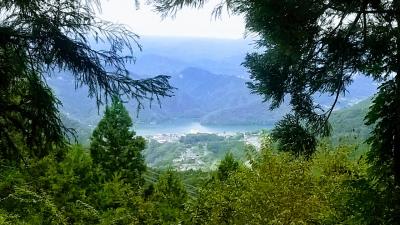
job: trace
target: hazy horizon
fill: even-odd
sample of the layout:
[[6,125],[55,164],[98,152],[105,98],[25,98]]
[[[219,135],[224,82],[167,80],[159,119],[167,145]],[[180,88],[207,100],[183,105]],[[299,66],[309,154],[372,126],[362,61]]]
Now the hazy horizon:
[[230,39],[243,39],[245,31],[244,21],[243,17],[235,15],[229,15],[225,11],[220,18],[215,19],[212,15],[213,8],[220,3],[218,0],[210,0],[204,7],[200,9],[184,8],[177,13],[175,17],[168,17],[163,19],[160,14],[154,11],[153,7],[141,2],[139,9],[137,9],[133,0],[119,0],[117,5],[115,1],[101,0],[102,11],[98,14],[100,18],[116,23],[127,25],[132,31],[141,36],[179,37],[200,37],[207,38]]

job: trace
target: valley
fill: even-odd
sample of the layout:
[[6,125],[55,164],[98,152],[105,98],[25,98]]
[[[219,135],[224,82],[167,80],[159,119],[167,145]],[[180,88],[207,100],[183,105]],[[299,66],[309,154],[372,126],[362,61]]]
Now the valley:
[[369,0],[365,1],[241,0],[119,0],[4,0],[0,5],[0,225],[227,225],[293,224],[332,225],[395,225],[400,223],[400,1]]
[[[172,39],[168,42],[157,37],[143,37],[143,52],[138,53],[136,63],[127,66],[137,78],[161,74],[171,75],[170,84],[176,88],[172,97],[159,99],[138,109],[138,105],[133,101],[126,101],[125,104],[133,120],[133,129],[137,135],[145,137],[148,144],[144,153],[148,166],[155,168],[166,168],[171,167],[181,170],[197,169],[208,170],[214,168],[227,152],[232,151],[236,157],[245,160],[245,154],[246,144],[250,143],[242,137],[249,133],[258,134],[263,130],[270,131],[281,117],[291,111],[288,98],[281,107],[272,111],[269,110],[270,102],[264,102],[261,97],[251,93],[246,84],[249,80],[249,76],[241,63],[247,52],[252,50],[251,43],[245,40],[228,40],[193,38],[182,38]],[[86,97],[88,91],[84,88],[79,88],[74,92],[69,90],[74,89],[74,82],[68,72],[57,73],[48,81],[63,104],[61,110],[65,124],[77,130],[78,140],[82,145],[89,145],[91,134],[103,114],[104,107],[97,108],[94,100]],[[361,76],[357,76],[346,92],[339,98],[336,109],[332,116],[333,132],[332,140],[337,142],[345,137],[355,136],[365,139],[370,131],[363,124],[363,119],[367,111],[370,97],[375,93],[377,85],[371,79]],[[218,142],[183,143],[179,141],[187,135],[216,135],[223,138]],[[334,100],[334,96],[324,95],[314,95],[315,103],[327,108]],[[251,144],[259,145],[256,134]],[[209,46],[206,51],[200,46]]]
[[[246,53],[254,51],[252,42],[247,40],[229,40],[198,38],[171,38],[167,43],[164,38],[143,36],[142,40],[143,52],[137,52],[135,64],[128,64],[127,68],[131,71],[133,78],[138,79],[161,74],[171,75],[170,84],[176,88],[172,97],[156,100],[150,103],[144,102],[144,106],[139,108],[136,102],[125,99],[125,104],[134,122],[138,134],[144,135],[152,133],[173,133],[188,132],[192,129],[202,132],[215,129],[210,126],[241,126],[246,127],[271,128],[284,115],[290,111],[289,103],[290,99],[287,98],[280,108],[270,111],[270,103],[263,101],[262,97],[251,93],[246,84],[249,80],[249,75],[241,64],[244,60]],[[89,131],[94,128],[102,116],[105,107],[97,108],[95,100],[87,97],[87,88],[78,86],[77,91],[71,91],[76,87],[72,75],[67,71],[63,72],[55,71],[48,82],[62,103],[61,111],[65,120],[73,121]],[[362,76],[356,76],[346,92],[341,95],[338,101],[336,109],[346,108],[372,96],[376,91],[377,84],[369,78]],[[314,101],[323,108],[327,108],[334,100],[334,96],[324,95],[314,95]],[[246,129],[232,128],[233,130],[246,131]],[[168,131],[175,127],[178,131]],[[195,127],[190,129],[190,122]],[[181,125],[187,121],[188,125]],[[219,133],[222,129],[216,129]],[[206,51],[204,46],[208,46]]]

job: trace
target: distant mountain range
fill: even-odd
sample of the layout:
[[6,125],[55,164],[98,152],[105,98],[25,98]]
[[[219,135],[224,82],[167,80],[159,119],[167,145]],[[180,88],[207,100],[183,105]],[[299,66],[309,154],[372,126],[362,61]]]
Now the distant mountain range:
[[203,69],[219,75],[225,75],[248,78],[248,75],[245,68],[241,65],[247,53],[254,51],[254,41],[242,39],[235,40],[229,39],[190,38],[166,37],[151,37],[143,36],[140,41],[143,47],[143,51],[137,55],[136,63],[129,68],[136,74],[145,75],[165,74],[173,76],[185,69],[189,67],[194,67]]
[[[241,65],[246,53],[253,51],[249,41],[243,40],[234,40],[179,38],[167,38],[144,37],[142,41],[144,51],[137,56],[136,64],[128,66],[134,77],[147,77],[162,74],[166,74],[172,77],[170,81],[173,86],[177,88],[173,97],[162,99],[161,107],[153,103],[152,107],[147,107],[137,115],[136,112],[137,106],[135,102],[131,102],[126,105],[136,123],[147,124],[157,124],[187,119],[197,121],[203,124],[220,125],[235,125],[258,124],[272,125],[291,109],[285,103],[280,109],[273,111],[268,111],[269,103],[263,103],[261,97],[250,93],[245,83],[248,81],[248,75]],[[101,117],[103,108],[97,109],[94,99],[87,98],[87,88],[74,89],[73,77],[67,72],[54,74],[48,81],[63,104],[62,111],[65,120],[72,121],[90,129],[94,127]],[[340,98],[338,108],[345,108],[369,97],[376,91],[376,85],[369,79],[359,75],[354,81],[346,95]],[[333,96],[315,96],[319,104],[329,106],[333,101]]]

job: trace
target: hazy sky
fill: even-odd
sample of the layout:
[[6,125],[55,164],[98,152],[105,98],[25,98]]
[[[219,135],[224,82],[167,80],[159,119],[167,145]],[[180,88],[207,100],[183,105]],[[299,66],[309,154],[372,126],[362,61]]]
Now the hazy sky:
[[175,18],[167,18],[163,20],[159,14],[153,11],[152,7],[142,4],[141,3],[140,9],[136,11],[134,0],[101,0],[102,4],[102,12],[99,16],[107,20],[128,25],[134,32],[140,35],[174,36],[208,37],[215,38],[223,38],[238,39],[243,38],[244,30],[244,22],[242,17],[236,16],[228,16],[226,12],[221,19],[214,19],[211,15],[214,6],[218,4],[221,0],[210,0],[203,9],[194,9],[186,8],[178,12]]

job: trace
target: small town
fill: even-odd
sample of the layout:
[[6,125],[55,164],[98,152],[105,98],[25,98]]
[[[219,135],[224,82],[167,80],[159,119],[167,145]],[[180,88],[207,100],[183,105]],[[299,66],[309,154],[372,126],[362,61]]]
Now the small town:
[[[258,151],[261,145],[260,140],[260,132],[226,133],[218,133],[214,134],[202,133],[178,134],[159,134],[146,136],[147,142],[154,144],[149,144],[148,149],[148,156],[152,152],[157,152],[157,161],[162,162],[158,164],[151,161],[147,163],[152,166],[156,167],[168,165],[180,171],[197,170],[206,170],[215,169],[215,167],[222,158],[224,154],[240,149],[244,150],[245,146],[251,145]],[[160,158],[164,158],[166,160],[160,160]],[[155,157],[147,157],[151,159]]]

